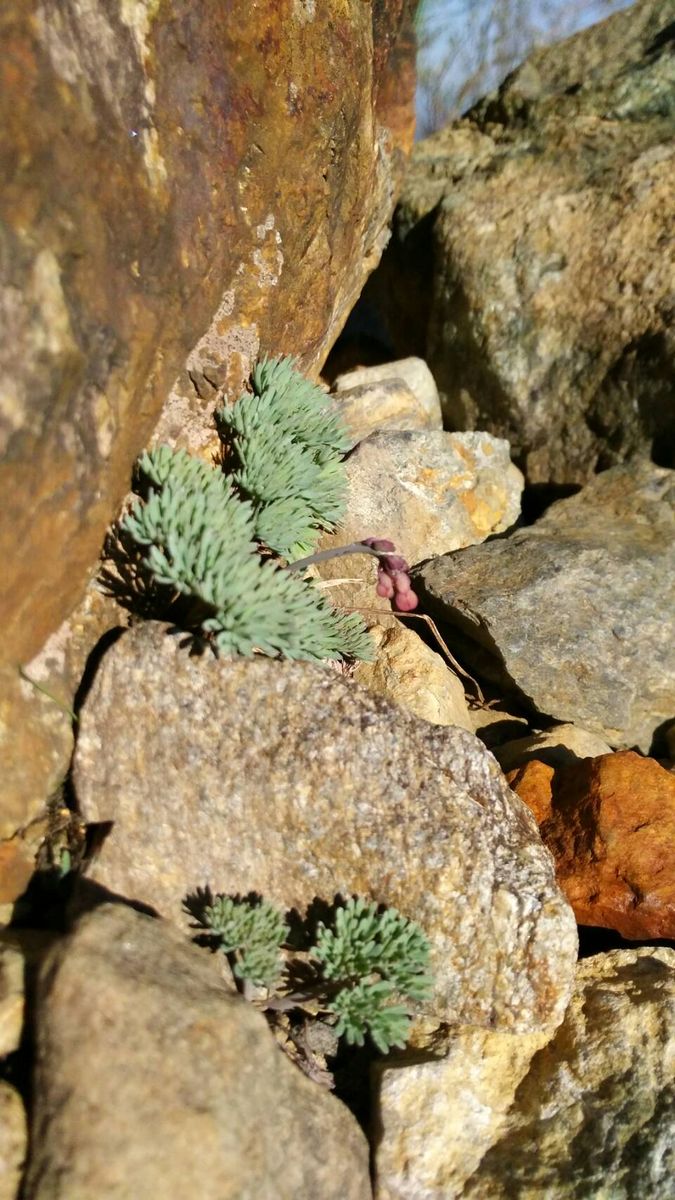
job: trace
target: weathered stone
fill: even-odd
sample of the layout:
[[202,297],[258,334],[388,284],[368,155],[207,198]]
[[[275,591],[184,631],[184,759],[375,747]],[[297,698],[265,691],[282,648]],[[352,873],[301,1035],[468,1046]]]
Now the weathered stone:
[[74,767],[75,792],[86,820],[115,822],[90,875],[115,893],[147,903],[169,919],[180,920],[183,897],[207,884],[215,891],[247,893],[252,889],[279,905],[304,910],[313,899],[358,894],[395,906],[423,927],[431,943],[436,992],[428,1011],[443,1019],[527,1030],[558,1023],[564,1010],[576,952],[576,932],[571,912],[554,883],[553,866],[528,809],[510,792],[494,759],[474,737],[461,729],[436,727],[413,717],[334,672],[313,664],[193,658],[158,626],[147,625],[127,631],[106,655],[82,711]]
[[555,768],[550,764],[534,758],[520,767],[510,770],[506,777],[510,785],[532,812],[539,826],[551,817],[553,802],[553,783]]
[[574,995],[560,1030],[541,1050],[533,1035],[511,1036],[490,1031],[458,1030],[444,1058],[401,1067],[384,1063],[379,1073],[378,1108],[381,1135],[376,1152],[376,1200],[576,1200],[589,1197],[635,1200],[640,1197],[671,1200],[675,1122],[675,951],[647,948],[613,952],[580,962]]
[[516,460],[531,482],[586,482],[596,469],[609,467],[654,444],[661,464],[674,466],[675,428],[672,381],[675,352],[672,318],[675,249],[671,222],[675,200],[675,80],[670,33],[675,15],[675,0],[643,0],[569,40],[535,52],[501,87],[462,118],[415,147],[400,200],[392,239],[381,267],[366,291],[397,353],[423,355],[437,380],[448,428],[482,428],[509,440]]
[[379,1133],[375,1153],[375,1200],[447,1200],[464,1195],[463,1186],[479,1165],[486,1151],[497,1142],[517,1090],[536,1052],[551,1038],[548,1032],[515,1034],[468,1028],[451,1031],[447,1052],[435,1061],[383,1061],[376,1067],[374,1083],[375,1119]]
[[128,487],[130,466],[153,429],[172,381],[176,379],[161,436],[203,444],[219,386],[235,396],[259,350],[298,353],[303,367],[318,369],[381,252],[406,150],[413,136],[414,51],[407,0],[329,5],[300,0],[262,9],[249,3],[159,4],[154,0],[112,5],[104,0],[11,0],[3,5],[0,126],[2,313],[2,522],[0,556],[4,566],[0,656],[25,663],[73,608],[96,559],[105,528]]
[[440,414],[438,425],[429,421],[426,413],[416,396],[402,380],[391,378],[342,390],[335,398],[336,407],[347,430],[352,447],[373,433],[398,430],[417,431],[441,427]]
[[502,703],[502,707],[477,707],[470,710],[473,731],[489,749],[495,752],[495,748],[507,742],[526,735],[530,729],[527,717],[522,714],[513,712]]
[[656,730],[675,712],[675,608],[672,601],[675,572],[675,472],[638,462],[604,472],[577,495],[554,504],[537,523],[491,543],[439,558],[425,566],[414,581],[417,591],[422,585],[433,609],[462,633],[462,656],[474,669],[491,677],[501,687],[516,691],[521,701],[560,721],[572,722],[600,735],[612,746],[638,746],[648,753]]
[[522,765],[533,758],[556,767],[577,761],[583,758],[592,758],[611,753],[611,747],[598,735],[568,723],[558,725],[546,731],[533,733],[528,736],[516,739],[496,748],[492,751],[505,772]]
[[[106,631],[127,616],[92,584],[73,613],[47,641],[38,655],[22,667],[18,661],[0,667],[0,760],[3,764],[2,797],[0,801],[0,839],[10,838],[44,812],[47,801],[61,783],[67,773],[73,749],[73,707],[89,653]],[[0,902],[16,898],[21,892],[31,869],[30,835],[0,846],[0,857],[8,871],[0,873]]]
[[432,724],[457,726],[473,732],[472,721],[462,683],[439,655],[429,648],[418,635],[399,623],[391,628],[376,626],[369,631],[377,648],[376,661],[359,663],[354,673],[355,680],[375,694],[382,696]]
[[582,1197],[610,1197],[614,1200],[670,1200],[675,1169],[673,1153],[675,1138],[675,951],[664,948],[613,951],[581,962],[574,996],[562,1025],[554,1040],[536,1055],[526,1078],[521,1084],[499,1141],[484,1157],[477,1172],[461,1194],[464,1200],[522,1200],[544,1196],[549,1200],[575,1200]]
[[[540,780],[538,790],[532,785],[531,762],[511,783],[540,821],[542,837],[555,859],[558,880],[573,907],[578,923],[612,928],[629,938],[675,938],[675,776],[653,760],[626,750],[555,769],[550,776],[550,814],[545,811],[546,780]],[[538,811],[530,799],[538,792]]]
[[261,1014],[220,982],[214,959],[167,925],[120,905],[105,905],[81,919],[72,935],[53,949],[40,972],[36,1001],[36,1057],[32,1144],[27,1173],[27,1193],[36,1200],[138,1200],[142,1196],[180,1200],[193,1195],[208,1200],[317,1200],[365,1200],[370,1195],[367,1144],[353,1117],[340,1102],[308,1080],[279,1050]]
[[17,1200],[20,1194],[21,1179],[27,1144],[27,1126],[25,1110],[20,1094],[6,1081],[0,1079],[0,1200]]
[[[513,524],[519,516],[523,477],[510,461],[508,443],[480,433],[392,432],[371,435],[356,448],[346,463],[348,484],[347,513],[338,532],[323,539],[322,548],[358,541],[369,535],[392,539],[398,552],[411,563],[479,542]],[[377,570],[375,559],[361,555],[335,559],[320,565],[319,573],[324,580],[351,580],[330,588],[331,599],[338,604],[387,611],[385,603],[374,594]]]
[[[413,357],[370,367],[357,368],[340,375],[335,380],[332,388],[349,428],[359,431],[359,440],[371,433],[383,429],[442,429],[442,416],[437,388],[433,376],[424,360]],[[409,399],[408,393],[412,393],[413,401]]]
[[0,943],[0,1058],[15,1051],[19,1045],[23,1026],[24,1010],[24,957],[17,948]]

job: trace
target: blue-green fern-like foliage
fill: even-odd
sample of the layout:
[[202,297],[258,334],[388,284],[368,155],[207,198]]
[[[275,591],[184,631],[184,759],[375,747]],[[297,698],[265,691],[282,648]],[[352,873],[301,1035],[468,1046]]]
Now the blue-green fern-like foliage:
[[[262,363],[255,374],[254,395],[242,396],[233,409],[234,443],[241,467],[230,476],[187,453],[164,446],[142,454],[138,469],[149,485],[146,494],[121,521],[121,528],[144,551],[143,564],[155,582],[195,602],[201,630],[219,654],[249,656],[258,651],[271,656],[311,660],[373,657],[372,643],[358,614],[337,613],[317,588],[298,573],[287,571],[276,557],[260,557],[260,543],[286,557],[299,547],[311,549],[322,528],[331,528],[337,517],[345,477],[337,447],[344,446],[336,416],[326,407],[324,395],[295,371],[290,360]],[[298,393],[297,435],[293,435],[294,386]],[[320,443],[321,421],[326,421],[326,442]],[[292,494],[291,483],[299,485],[300,494]],[[285,544],[279,531],[283,526],[288,533]],[[269,447],[276,441],[277,459]]]
[[[404,1048],[410,1033],[410,1004],[428,999],[433,982],[428,973],[430,946],[421,928],[390,907],[380,911],[376,904],[354,896],[336,908],[333,928],[320,923],[309,956],[318,967],[318,976],[305,993],[281,994],[287,1008],[310,1002],[329,1015],[338,1038],[344,1036],[348,1043],[362,1046],[368,1034],[382,1054],[394,1047]],[[232,959],[237,978],[275,990],[282,973],[281,951],[290,929],[279,909],[261,899],[256,902],[219,894],[201,913],[200,921],[216,938],[222,951]]]
[[334,409],[321,389],[298,373],[292,358],[262,360],[253,371],[251,378],[252,394],[244,393],[233,407],[222,407],[217,415],[221,428],[230,438],[238,463],[233,478],[239,489],[253,503],[256,537],[280,555],[289,560],[309,554],[315,547],[321,530],[333,530],[343,513],[346,482],[342,459],[349,447],[349,442]]

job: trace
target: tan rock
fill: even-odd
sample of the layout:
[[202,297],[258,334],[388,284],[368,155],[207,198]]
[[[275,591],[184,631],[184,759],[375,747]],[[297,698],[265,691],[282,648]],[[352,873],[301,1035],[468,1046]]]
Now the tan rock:
[[376,660],[371,663],[360,663],[353,674],[356,681],[375,694],[385,697],[418,717],[437,725],[453,725],[472,731],[472,721],[463,687],[459,679],[438,654],[429,648],[417,634],[398,622],[393,628],[376,626],[369,631],[377,648]]
[[[398,552],[412,564],[435,555],[473,545],[513,524],[519,515],[523,476],[510,462],[508,443],[481,433],[431,432],[394,432],[375,434],[360,443],[347,461],[348,494],[346,516],[339,530],[321,542],[321,548],[358,541],[371,535],[392,540]],[[386,604],[375,596],[376,560],[360,555],[334,559],[318,567],[321,578],[335,582],[330,594],[336,604],[387,612]],[[336,584],[345,578],[351,582]]]
[[675,951],[650,947],[602,954],[579,964],[573,997],[560,1030],[551,1039],[544,1035],[517,1035],[463,1028],[450,1032],[445,1055],[432,1061],[381,1063],[376,1074],[376,1116],[380,1132],[375,1153],[375,1195],[378,1200],[576,1200],[582,1197],[670,1200],[672,1179],[670,1152],[675,1132]]
[[20,1042],[24,1018],[24,982],[25,962],[23,954],[16,947],[0,944],[0,1059],[16,1050]]
[[19,661],[0,667],[0,760],[3,764],[3,784],[0,802],[0,859],[5,869],[0,871],[0,903],[15,899],[23,890],[32,869],[34,851],[29,833],[4,845],[1,839],[8,839],[44,812],[49,797],[55,792],[67,773],[73,749],[73,706],[90,652],[112,626],[126,621],[126,613],[92,584],[79,605],[30,662],[21,665]]
[[379,1132],[375,1153],[375,1200],[447,1200],[464,1195],[463,1187],[492,1145],[498,1141],[521,1080],[526,1075],[533,1057],[550,1038],[550,1033],[512,1034],[467,1028],[451,1031],[448,1052],[438,1060],[406,1063],[386,1060],[377,1066],[375,1078],[375,1118]]
[[25,1109],[20,1095],[8,1082],[0,1079],[0,1200],[18,1200],[27,1145],[27,1126]]
[[27,1173],[27,1193],[36,1200],[138,1200],[157,1196],[165,1200],[318,1200],[366,1200],[370,1196],[367,1143],[353,1116],[329,1093],[310,1081],[279,1049],[262,1015],[220,982],[216,958],[194,946],[170,926],[120,905],[104,905],[81,919],[71,936],[54,947],[39,976],[36,1000],[36,1071],[31,1152]]
[[402,380],[392,378],[341,390],[335,398],[338,412],[347,429],[353,446],[375,432],[402,430],[420,431],[441,426],[439,409],[439,420],[437,424],[430,420],[420,401]]
[[[419,423],[411,424],[387,425],[388,428],[442,429],[442,416],[437,388],[432,374],[424,360],[416,357],[411,357],[370,367],[360,367],[340,375],[335,380],[332,389],[341,405],[352,406],[354,392],[358,389],[363,389],[365,396],[378,394],[380,386],[394,383],[398,391],[402,382],[415,398],[415,409],[411,410],[408,399],[403,414],[409,411]],[[384,426],[373,424],[368,433]]]
[[[582,1197],[617,1200],[670,1200],[673,1193],[672,1149],[675,1135],[675,953],[672,949],[648,947],[642,949],[614,951],[580,962],[576,989],[563,1023],[553,1040],[534,1057],[528,1074],[519,1086],[498,1141],[484,1156],[477,1171],[460,1194],[463,1200],[575,1200]],[[453,1193],[428,1192],[424,1200],[448,1200]],[[400,1192],[401,1199],[416,1193]]]
[[0,658],[26,663],[76,604],[99,552],[105,529],[127,489],[132,461],[147,441],[171,389],[162,435],[204,445],[218,387],[235,397],[259,350],[301,354],[304,368],[318,369],[386,244],[391,211],[414,125],[414,55],[410,6],[391,0],[377,7],[355,3],[334,7],[303,0],[269,9],[221,0],[180,9],[145,0],[112,8],[106,0],[6,0],[2,12],[3,57],[0,118],[2,317],[2,518],[0,556],[4,570]]
[[184,897],[206,883],[215,891],[248,893],[252,888],[283,907],[304,910],[312,899],[356,894],[395,906],[422,926],[430,940],[436,991],[429,1009],[438,1018],[528,1031],[557,1024],[564,1010],[576,955],[576,931],[572,914],[555,885],[551,860],[541,843],[532,815],[507,787],[493,756],[467,731],[423,722],[334,672],[313,664],[193,657],[160,627],[149,623],[127,631],[107,653],[82,709],[73,783],[85,820],[115,822],[90,875],[115,893],[144,902],[174,921],[181,920]]
[[[541,835],[556,860],[556,875],[581,924],[609,927],[629,938],[675,938],[675,776],[654,761],[628,750],[555,769],[532,761],[513,778],[512,785],[541,821]],[[550,794],[550,813],[545,810],[547,786]]]
[[535,758],[556,767],[572,763],[584,758],[595,758],[612,752],[611,748],[599,735],[570,724],[562,724],[543,732],[539,732],[511,741],[493,750],[504,771],[509,771]]

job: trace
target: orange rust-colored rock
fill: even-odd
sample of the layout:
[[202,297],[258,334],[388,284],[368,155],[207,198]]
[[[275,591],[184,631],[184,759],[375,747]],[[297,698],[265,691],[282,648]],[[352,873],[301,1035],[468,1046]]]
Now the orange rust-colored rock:
[[628,750],[554,769],[534,760],[508,777],[512,787],[536,815],[543,840],[555,858],[557,879],[581,924],[611,928],[628,938],[674,938],[675,928],[675,776],[654,761]]
[[554,767],[538,759],[532,759],[521,767],[507,773],[506,777],[509,784],[533,813],[539,826],[552,815],[552,788],[554,773]]
[[307,370],[319,368],[384,246],[404,157],[412,141],[414,77],[410,0],[314,2],[291,0],[265,6],[229,0],[112,3],[104,0],[5,0],[0,11],[0,173],[3,183],[0,205],[0,483],[3,499],[0,546],[4,585],[0,599],[0,657],[26,664],[81,597],[108,523],[128,486],[131,464],[153,430],[173,380],[170,434],[198,442],[209,422],[217,386],[237,392],[259,350],[296,353]]

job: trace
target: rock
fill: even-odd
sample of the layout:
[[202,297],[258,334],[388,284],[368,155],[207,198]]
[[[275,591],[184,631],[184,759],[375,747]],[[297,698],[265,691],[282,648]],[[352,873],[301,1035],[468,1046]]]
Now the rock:
[[592,758],[611,753],[611,747],[601,738],[595,734],[571,724],[560,724],[546,731],[537,732],[496,747],[493,751],[503,770],[508,771],[533,759],[549,764],[555,767],[571,763],[583,758]]
[[535,758],[528,761],[523,765],[508,772],[507,779],[510,785],[532,812],[540,828],[551,817],[553,809],[553,781],[555,773],[555,766]]
[[90,584],[81,602],[31,661],[21,666],[16,662],[0,667],[0,759],[3,764],[3,786],[0,804],[0,839],[14,839],[10,842],[0,841],[0,859],[8,869],[0,873],[0,902],[18,897],[33,869],[34,851],[31,847],[30,823],[45,815],[47,802],[58,790],[68,772],[74,746],[73,712],[88,658],[93,649],[115,625],[126,624],[127,614],[94,584]]
[[400,380],[392,378],[343,390],[336,397],[336,405],[353,447],[374,432],[403,430],[416,431],[440,427],[440,409],[438,425],[433,424],[417,398],[407,385]]
[[536,1055],[529,1072],[519,1088],[498,1142],[486,1153],[476,1174],[461,1194],[464,1200],[496,1200],[545,1196],[547,1200],[571,1200],[578,1197],[610,1197],[619,1200],[647,1197],[651,1200],[670,1200],[674,1173],[675,1093],[673,1070],[675,1015],[675,951],[649,947],[643,949],[614,951],[580,962],[576,989],[564,1021],[553,1041]]
[[[364,430],[356,441],[380,429],[442,429],[442,416],[437,388],[432,374],[423,359],[411,357],[405,359],[369,367],[356,368],[338,376],[334,381],[332,390],[335,395],[350,429]],[[360,415],[362,423],[356,424]]]
[[13,1052],[18,1048],[21,1038],[24,1016],[24,976],[25,964],[23,955],[16,947],[0,944],[0,1059]]
[[495,748],[507,742],[526,735],[530,730],[527,718],[521,714],[511,712],[502,702],[502,707],[478,707],[470,710],[473,731],[489,749],[495,752]]
[[654,445],[662,465],[674,466],[675,418],[671,387],[675,350],[671,316],[675,253],[671,219],[675,202],[674,72],[670,36],[675,10],[674,0],[644,0],[566,41],[536,51],[499,88],[460,119],[415,147],[397,210],[393,235],[381,267],[364,292],[397,353],[424,356],[436,378],[448,428],[480,428],[510,441],[516,461],[531,482],[587,482],[594,474]]
[[[530,774],[535,763],[530,763],[513,778],[512,785],[541,822],[541,836],[555,858],[558,880],[573,907],[579,924],[613,928],[627,938],[675,938],[675,864],[672,853],[675,842],[675,776],[656,762],[627,750],[551,770],[549,781]],[[546,787],[550,794],[550,811],[546,811]]]
[[148,439],[170,391],[160,436],[204,446],[218,387],[234,398],[259,351],[300,353],[303,368],[318,370],[383,249],[405,155],[414,134],[414,56],[410,6],[396,0],[331,8],[306,0],[265,11],[247,2],[168,6],[145,0],[111,7],[107,0],[7,0],[2,12],[3,62],[0,120],[0,173],[3,179],[0,308],[4,332],[2,464],[3,515],[0,554],[4,566],[0,658],[26,663],[73,608],[95,563],[106,527],[128,487],[131,464]]
[[675,1103],[672,1063],[675,1046],[675,952],[667,948],[612,951],[580,962],[573,998],[559,1032],[544,1046],[533,1036],[461,1029],[452,1038],[445,1058],[405,1066],[384,1062],[378,1070],[378,1118],[381,1129],[375,1160],[376,1200],[527,1200],[545,1196],[547,1200],[599,1197],[626,1200],[641,1197],[669,1200],[672,1194]]
[[552,505],[539,521],[504,538],[440,558],[424,566],[413,582],[418,592],[422,587],[433,611],[460,631],[463,662],[517,695],[520,701],[557,720],[581,726],[616,747],[637,746],[648,753],[657,728],[675,712],[675,610],[672,603],[672,581],[675,574],[675,473],[638,461],[603,473],[577,495]]
[[80,1200],[137,1200],[142,1196],[181,1200],[189,1195],[209,1200],[317,1200],[366,1200],[370,1196],[367,1144],[353,1117],[339,1101],[311,1082],[279,1050],[261,1014],[220,982],[214,957],[192,945],[167,925],[120,905],[104,905],[81,919],[72,935],[52,950],[40,973],[36,1002],[36,1057],[32,1144],[27,1173],[27,1193],[36,1200],[76,1197]]
[[186,895],[205,885],[229,893],[256,891],[282,907],[304,910],[313,899],[358,894],[394,906],[421,925],[431,942],[436,991],[429,1009],[439,1019],[526,1030],[557,1024],[564,1010],[576,954],[576,931],[571,912],[554,883],[552,861],[541,843],[532,815],[507,787],[495,760],[470,733],[418,720],[334,672],[314,664],[192,657],[158,626],[147,624],[128,630],[106,654],[82,710],[74,767],[74,787],[85,820],[115,822],[90,875],[110,891],[146,904],[176,922]]
[[[510,462],[508,444],[484,434],[432,432],[393,432],[374,434],[359,444],[346,463],[348,483],[347,512],[338,532],[322,539],[321,548],[358,541],[369,535],[392,539],[398,552],[411,563],[484,540],[488,535],[507,529],[519,517],[522,475]],[[319,573],[324,580],[351,580],[331,588],[331,599],[338,604],[387,612],[386,604],[375,596],[376,560],[360,555],[335,559],[320,565]]]
[[375,1200],[447,1200],[464,1195],[463,1186],[478,1168],[485,1153],[497,1142],[517,1090],[536,1052],[551,1038],[548,1032],[513,1034],[465,1027],[452,1030],[443,1056],[433,1061],[383,1061],[376,1065],[374,1076],[375,1120],[379,1133],[375,1151]]
[[355,680],[373,693],[382,696],[432,724],[457,726],[472,731],[472,721],[463,687],[459,679],[438,654],[433,651],[412,631],[398,622],[393,628],[376,626],[370,631],[377,648],[377,656],[375,662],[359,664],[354,673]]
[[18,1092],[6,1080],[0,1080],[0,1200],[19,1200],[21,1180],[27,1145],[27,1125],[24,1105]]

